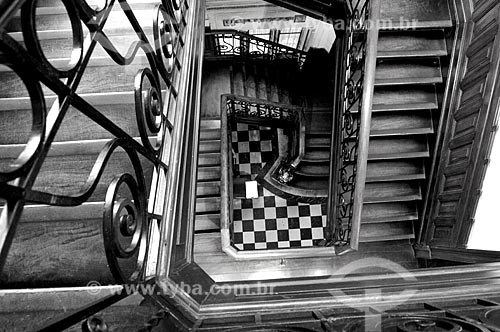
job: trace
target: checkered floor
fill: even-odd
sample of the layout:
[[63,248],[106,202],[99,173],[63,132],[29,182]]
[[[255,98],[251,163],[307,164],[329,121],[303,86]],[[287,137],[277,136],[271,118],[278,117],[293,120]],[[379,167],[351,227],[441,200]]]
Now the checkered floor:
[[275,195],[264,188],[262,197],[251,199],[234,199],[233,213],[234,229],[233,238],[234,246],[241,250],[272,249],[300,247],[309,247],[324,239],[324,228],[326,224],[326,213],[324,205],[300,203],[284,199]]
[[[326,224],[326,206],[319,204],[312,204],[300,203],[279,197],[264,188],[259,183],[258,188],[259,197],[251,199],[234,197],[233,202],[233,218],[232,239],[233,245],[240,250],[278,249],[283,248],[310,247],[315,245],[324,238],[324,228]],[[239,123],[233,124],[232,141],[234,168],[234,192],[241,192],[241,188],[245,181],[253,180],[266,164],[274,162],[278,154],[278,140],[276,130],[271,128]]]
[[256,177],[258,173],[267,162],[271,162],[275,160],[277,155],[277,142],[277,135],[276,130],[271,128],[241,123],[236,123],[236,130],[232,130],[232,146],[236,175],[250,175],[252,180]]

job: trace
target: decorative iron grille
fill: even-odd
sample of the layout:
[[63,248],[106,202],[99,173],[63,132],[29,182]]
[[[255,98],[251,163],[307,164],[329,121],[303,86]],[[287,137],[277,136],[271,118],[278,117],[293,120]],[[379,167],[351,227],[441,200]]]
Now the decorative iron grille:
[[[102,234],[107,261],[116,284],[150,282],[155,275],[159,246],[152,245],[162,225],[166,182],[169,177],[169,157],[177,143],[172,141],[174,134],[184,130],[176,123],[176,119],[184,119],[189,110],[182,100],[189,98],[181,94],[187,90],[191,58],[186,39],[194,30],[202,6],[194,0],[163,0],[142,2],[122,0],[101,0],[101,7],[91,7],[86,0],[62,0],[58,3],[33,0],[18,0],[0,3],[0,67],[3,77],[13,77],[26,92],[26,96],[16,98],[30,108],[28,139],[25,144],[18,144],[12,150],[17,154],[0,165],[0,261],[0,272],[4,265],[25,207],[31,205],[73,207],[92,201],[99,194],[103,202]],[[87,123],[96,124],[107,138],[92,141],[102,142],[86,180],[69,193],[54,187],[37,185],[42,169],[53,152],[65,144],[81,150],[86,146],[61,141],[58,135],[69,135],[64,125],[71,125],[74,132],[83,131]],[[81,320],[123,298],[126,294],[106,298],[51,325],[45,330],[59,330]],[[135,112],[135,129],[120,125],[101,108],[102,100],[107,105],[129,104]],[[53,19],[63,18],[69,25],[69,37],[47,37],[54,31],[40,31],[49,21],[40,16],[47,14],[49,8]],[[102,176],[119,149],[131,167],[126,171],[114,175],[110,181]],[[98,72],[90,83],[87,75],[92,67],[112,66],[119,69],[109,78],[104,70]],[[69,48],[61,44],[61,49],[47,47],[47,40],[64,39],[70,41],[69,55],[63,55]],[[127,86],[130,90],[113,91],[106,83]],[[15,136],[17,128],[13,126],[2,137]],[[129,29],[125,43],[121,38],[124,25]],[[87,120],[76,124],[72,122],[75,115]],[[115,13],[120,13],[121,19],[110,19]],[[0,103],[8,103],[4,97]],[[127,116],[124,109],[121,117]],[[50,224],[46,229],[51,232]]]
[[303,51],[273,42],[242,32],[234,30],[218,30],[206,34],[206,45],[205,54],[216,56],[239,56],[256,59],[271,60],[291,60],[296,61],[301,68],[306,58],[307,53]]
[[226,104],[227,115],[238,116],[248,118],[255,118],[273,120],[278,120],[287,121],[295,123],[299,120],[299,115],[296,108],[290,107],[288,108],[281,105],[266,101],[239,96],[227,95]]
[[358,120],[362,111],[363,86],[365,77],[365,68],[367,37],[367,32],[370,5],[370,1],[359,1],[355,4],[348,2],[351,7],[351,15],[348,21],[346,35],[347,33],[347,49],[345,79],[345,85],[343,91],[343,108],[341,113],[339,145],[340,157],[338,161],[338,173],[336,185],[336,209],[333,239],[335,245],[340,246],[348,245],[350,242],[356,181],[359,137],[360,127]]

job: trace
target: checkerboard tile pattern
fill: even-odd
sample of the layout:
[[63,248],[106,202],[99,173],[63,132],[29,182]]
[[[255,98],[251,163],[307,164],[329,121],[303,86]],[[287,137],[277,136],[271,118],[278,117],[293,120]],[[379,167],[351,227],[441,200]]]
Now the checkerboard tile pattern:
[[276,154],[273,150],[273,146],[277,146],[276,130],[268,127],[247,124],[238,122],[235,129],[231,131],[232,137],[232,144],[234,163],[239,174],[244,175],[250,175],[252,180],[256,177],[258,173],[267,162],[275,161]]
[[[279,197],[264,188],[259,183],[258,188],[258,198],[250,199],[233,197],[233,226],[231,230],[232,244],[240,250],[278,249],[283,248],[310,247],[315,245],[324,238],[324,228],[326,224],[326,206],[319,204],[312,204],[300,203]],[[273,163],[278,155],[278,141],[276,129],[260,126],[233,122],[231,134],[234,166],[233,177],[234,193],[244,191],[242,187],[245,181],[255,180],[258,174],[267,163]]]
[[278,197],[264,188],[262,197],[251,199],[239,199],[234,201],[233,211],[233,243],[236,248],[242,250],[275,249],[301,247],[310,247],[324,239],[324,228],[326,224],[325,205],[299,203]]

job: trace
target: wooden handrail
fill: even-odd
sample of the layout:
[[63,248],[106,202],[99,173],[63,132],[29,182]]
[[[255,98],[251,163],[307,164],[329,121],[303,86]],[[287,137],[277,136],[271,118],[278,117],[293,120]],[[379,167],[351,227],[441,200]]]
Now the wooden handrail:
[[[374,89],[378,41],[378,24],[371,24],[367,32],[366,56],[364,73],[363,90],[361,103],[362,103],[359,121],[358,156],[356,167],[356,175],[354,195],[353,210],[351,232],[351,240],[350,245],[352,249],[357,250],[359,246],[359,241],[361,218],[363,203],[363,199],[365,192],[365,186],[369,148],[369,139],[370,133],[372,105]],[[371,0],[370,9],[370,21],[379,23],[381,0]]]
[[[188,193],[195,193],[196,181],[190,181],[196,178],[195,173],[197,169],[198,143],[200,110],[201,80],[201,66],[203,58],[202,54],[204,37],[203,25],[194,18],[204,17],[205,3],[201,1],[194,1],[194,6],[190,7],[193,13],[187,23],[185,35],[185,51],[183,55],[183,61],[189,65],[185,68],[186,72],[181,78],[179,93],[180,101],[175,110],[175,125],[179,130],[174,131],[171,140],[171,153],[162,157],[170,161],[168,174],[165,180],[166,186],[166,192],[164,197],[163,216],[160,233],[162,237],[159,251],[156,275],[164,277],[168,276],[176,258],[173,252],[179,238],[181,223],[192,224],[195,212],[194,194],[192,198]],[[192,230],[185,228],[188,234],[182,237],[189,244]],[[189,248],[184,255],[190,255]]]

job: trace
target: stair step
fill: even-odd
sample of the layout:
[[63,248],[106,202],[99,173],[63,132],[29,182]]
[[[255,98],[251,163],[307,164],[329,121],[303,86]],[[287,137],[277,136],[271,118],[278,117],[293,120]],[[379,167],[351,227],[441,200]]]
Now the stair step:
[[329,149],[321,150],[314,150],[308,149],[307,143],[306,145],[306,151],[304,155],[303,160],[309,162],[309,163],[318,162],[324,162],[329,163],[330,157],[330,151]]
[[[111,133],[98,124],[93,121],[89,121],[88,117],[73,107],[69,107],[61,126],[55,138],[55,142],[66,141],[91,140],[100,139],[110,139],[115,137]],[[0,144],[21,144],[26,143],[31,134],[32,111],[22,108],[21,109],[3,110],[0,111]],[[139,133],[134,104],[103,105],[97,106],[100,112],[115,124],[132,136],[139,136]]]
[[220,155],[221,148],[221,144],[220,140],[202,140],[204,141],[200,141],[199,148],[199,152],[200,154],[207,153],[219,153]]
[[[96,67],[89,67],[85,72],[79,85],[78,92],[86,94],[95,93],[125,91],[134,91],[134,81],[137,71],[145,66],[149,66],[148,62],[143,63],[135,62],[125,67],[116,65],[112,66]],[[18,76],[13,71],[4,72],[0,76],[0,98],[23,97],[28,95],[24,84]],[[53,91],[42,85],[42,90],[45,95],[54,95]]]
[[436,91],[434,86],[415,86],[411,85],[407,86],[376,87],[373,98],[373,109],[394,110],[413,110],[415,106],[420,107],[427,104],[426,109],[433,109],[438,107]]
[[201,129],[200,132],[200,141],[220,140],[221,129]]
[[412,135],[419,135],[432,134],[434,129],[430,128],[412,128],[410,129],[394,129],[376,130],[372,130],[370,133],[370,137],[395,136]]
[[243,72],[243,68],[240,64],[234,63],[234,64],[230,66],[231,90],[231,94],[246,96],[245,85],[245,76]]
[[417,182],[377,182],[375,183],[366,183],[364,199],[364,203],[378,203],[391,202],[406,201],[421,200],[421,194],[420,187]]
[[[372,110],[374,113],[379,112],[388,112],[405,110],[409,111],[428,110],[434,110],[439,108],[437,102],[415,102],[417,103],[401,104],[372,104]],[[357,109],[352,112],[357,114]]]
[[374,113],[372,116],[370,136],[398,135],[425,134],[433,133],[433,126],[431,116],[431,112],[427,110],[428,111],[410,112],[405,111],[401,112],[386,112]]
[[205,214],[220,213],[221,205],[221,201],[220,197],[204,197],[200,198],[196,198],[196,213],[199,214]]
[[[452,27],[450,12],[447,1],[410,0],[395,1],[387,0],[381,1],[381,16],[380,18],[382,22],[391,22],[386,28],[395,29],[426,28],[437,28]],[[381,29],[385,29],[383,25]]]
[[219,213],[208,213],[206,214],[196,214],[195,221],[195,232],[207,232],[211,231],[216,232],[220,231],[220,221],[221,217]]
[[306,132],[309,132],[310,130],[327,132],[331,131],[332,125],[332,112],[311,111],[307,111],[304,113],[306,121]]
[[221,164],[221,156],[220,152],[215,152],[217,153],[200,153],[198,158],[198,162],[199,166],[216,166]]
[[246,87],[246,93],[245,95],[252,98],[258,98],[259,94],[258,90],[257,92],[259,78],[257,76],[255,64],[251,62],[249,62],[244,65],[246,76],[245,74],[246,79],[245,83]]
[[[59,142],[53,143],[41,168],[33,189],[47,192],[55,194],[63,194],[68,195],[78,193],[86,182],[93,168],[99,154],[104,146],[110,140],[106,139],[100,140]],[[106,191],[109,184],[116,174],[121,174],[126,173],[135,174],[132,164],[125,151],[118,147],[111,156],[106,165],[102,176],[90,200],[91,201],[98,201],[103,199]],[[1,158],[0,162],[3,170],[24,148],[24,144],[16,145],[4,145],[0,146]],[[150,162],[140,157],[147,185],[149,186],[152,177],[153,167]]]
[[320,164],[314,163],[310,164],[306,162],[302,161],[299,165],[295,173],[305,177],[328,177],[329,175],[329,163],[327,162],[324,164]]
[[277,81],[277,75],[275,67],[267,66],[265,68],[267,81],[266,82],[267,95],[267,99],[273,102],[279,102],[280,94]]
[[202,86],[201,98],[203,102],[201,104],[201,118],[216,118],[220,117],[221,107],[220,108],[221,100],[221,95],[231,93],[230,69],[225,62],[216,61],[212,62],[207,61],[207,63],[203,65]]
[[447,51],[445,38],[443,30],[414,30],[412,31],[381,31],[379,35],[378,51],[377,58],[383,58],[412,57],[447,56]]
[[202,132],[206,130],[215,130],[219,131],[219,135],[220,137],[221,120],[218,118],[213,118],[209,119],[205,118],[200,120],[200,127],[202,131]]
[[395,159],[405,159],[425,157],[429,157],[429,152],[427,138],[424,136],[406,137],[408,136],[399,137],[375,137],[370,140],[369,147],[369,153],[368,160]]
[[440,67],[439,59],[435,58],[427,58],[423,59],[395,59],[389,60],[383,59],[379,59],[377,63],[376,71],[375,86],[393,85],[432,84],[442,83],[442,75]]
[[197,184],[197,188],[196,195],[199,196],[220,196],[220,180],[213,180],[215,181],[199,182]]
[[397,222],[374,224],[366,224],[362,225],[360,233],[360,242],[368,242],[410,239],[414,239],[413,223],[410,221],[401,221]]
[[319,178],[315,177],[301,176],[300,174],[296,174],[293,181],[292,185],[295,187],[308,190],[313,190],[318,193],[319,196],[324,197],[328,196],[328,178],[323,178],[325,177]]
[[214,166],[210,167],[200,167],[198,168],[197,179],[199,181],[211,181],[220,180],[221,176],[221,167],[219,166]]
[[416,159],[418,160],[402,160],[380,161],[370,161],[368,164],[366,182],[381,182],[392,181],[415,180],[420,180],[425,179],[425,174],[422,160]]
[[[68,16],[64,8],[42,7],[38,5],[37,10],[36,21],[37,35],[39,39],[51,38],[45,36],[56,33],[62,35],[66,38],[71,39],[71,27]],[[106,22],[106,27],[105,32],[112,29],[118,29],[122,30],[122,34],[129,34],[134,31],[132,26],[123,10],[118,6],[114,6]],[[153,23],[151,17],[155,4],[151,0],[136,8],[132,6],[135,17],[142,28],[151,27]],[[14,31],[21,31],[21,26],[20,17],[14,17],[9,24],[9,31],[18,34]],[[125,54],[126,49],[122,50],[118,48]]]
[[367,203],[363,204],[362,215],[362,223],[380,223],[396,221],[413,220],[418,220],[417,205],[415,201],[406,201],[404,202],[374,203],[372,204]]

